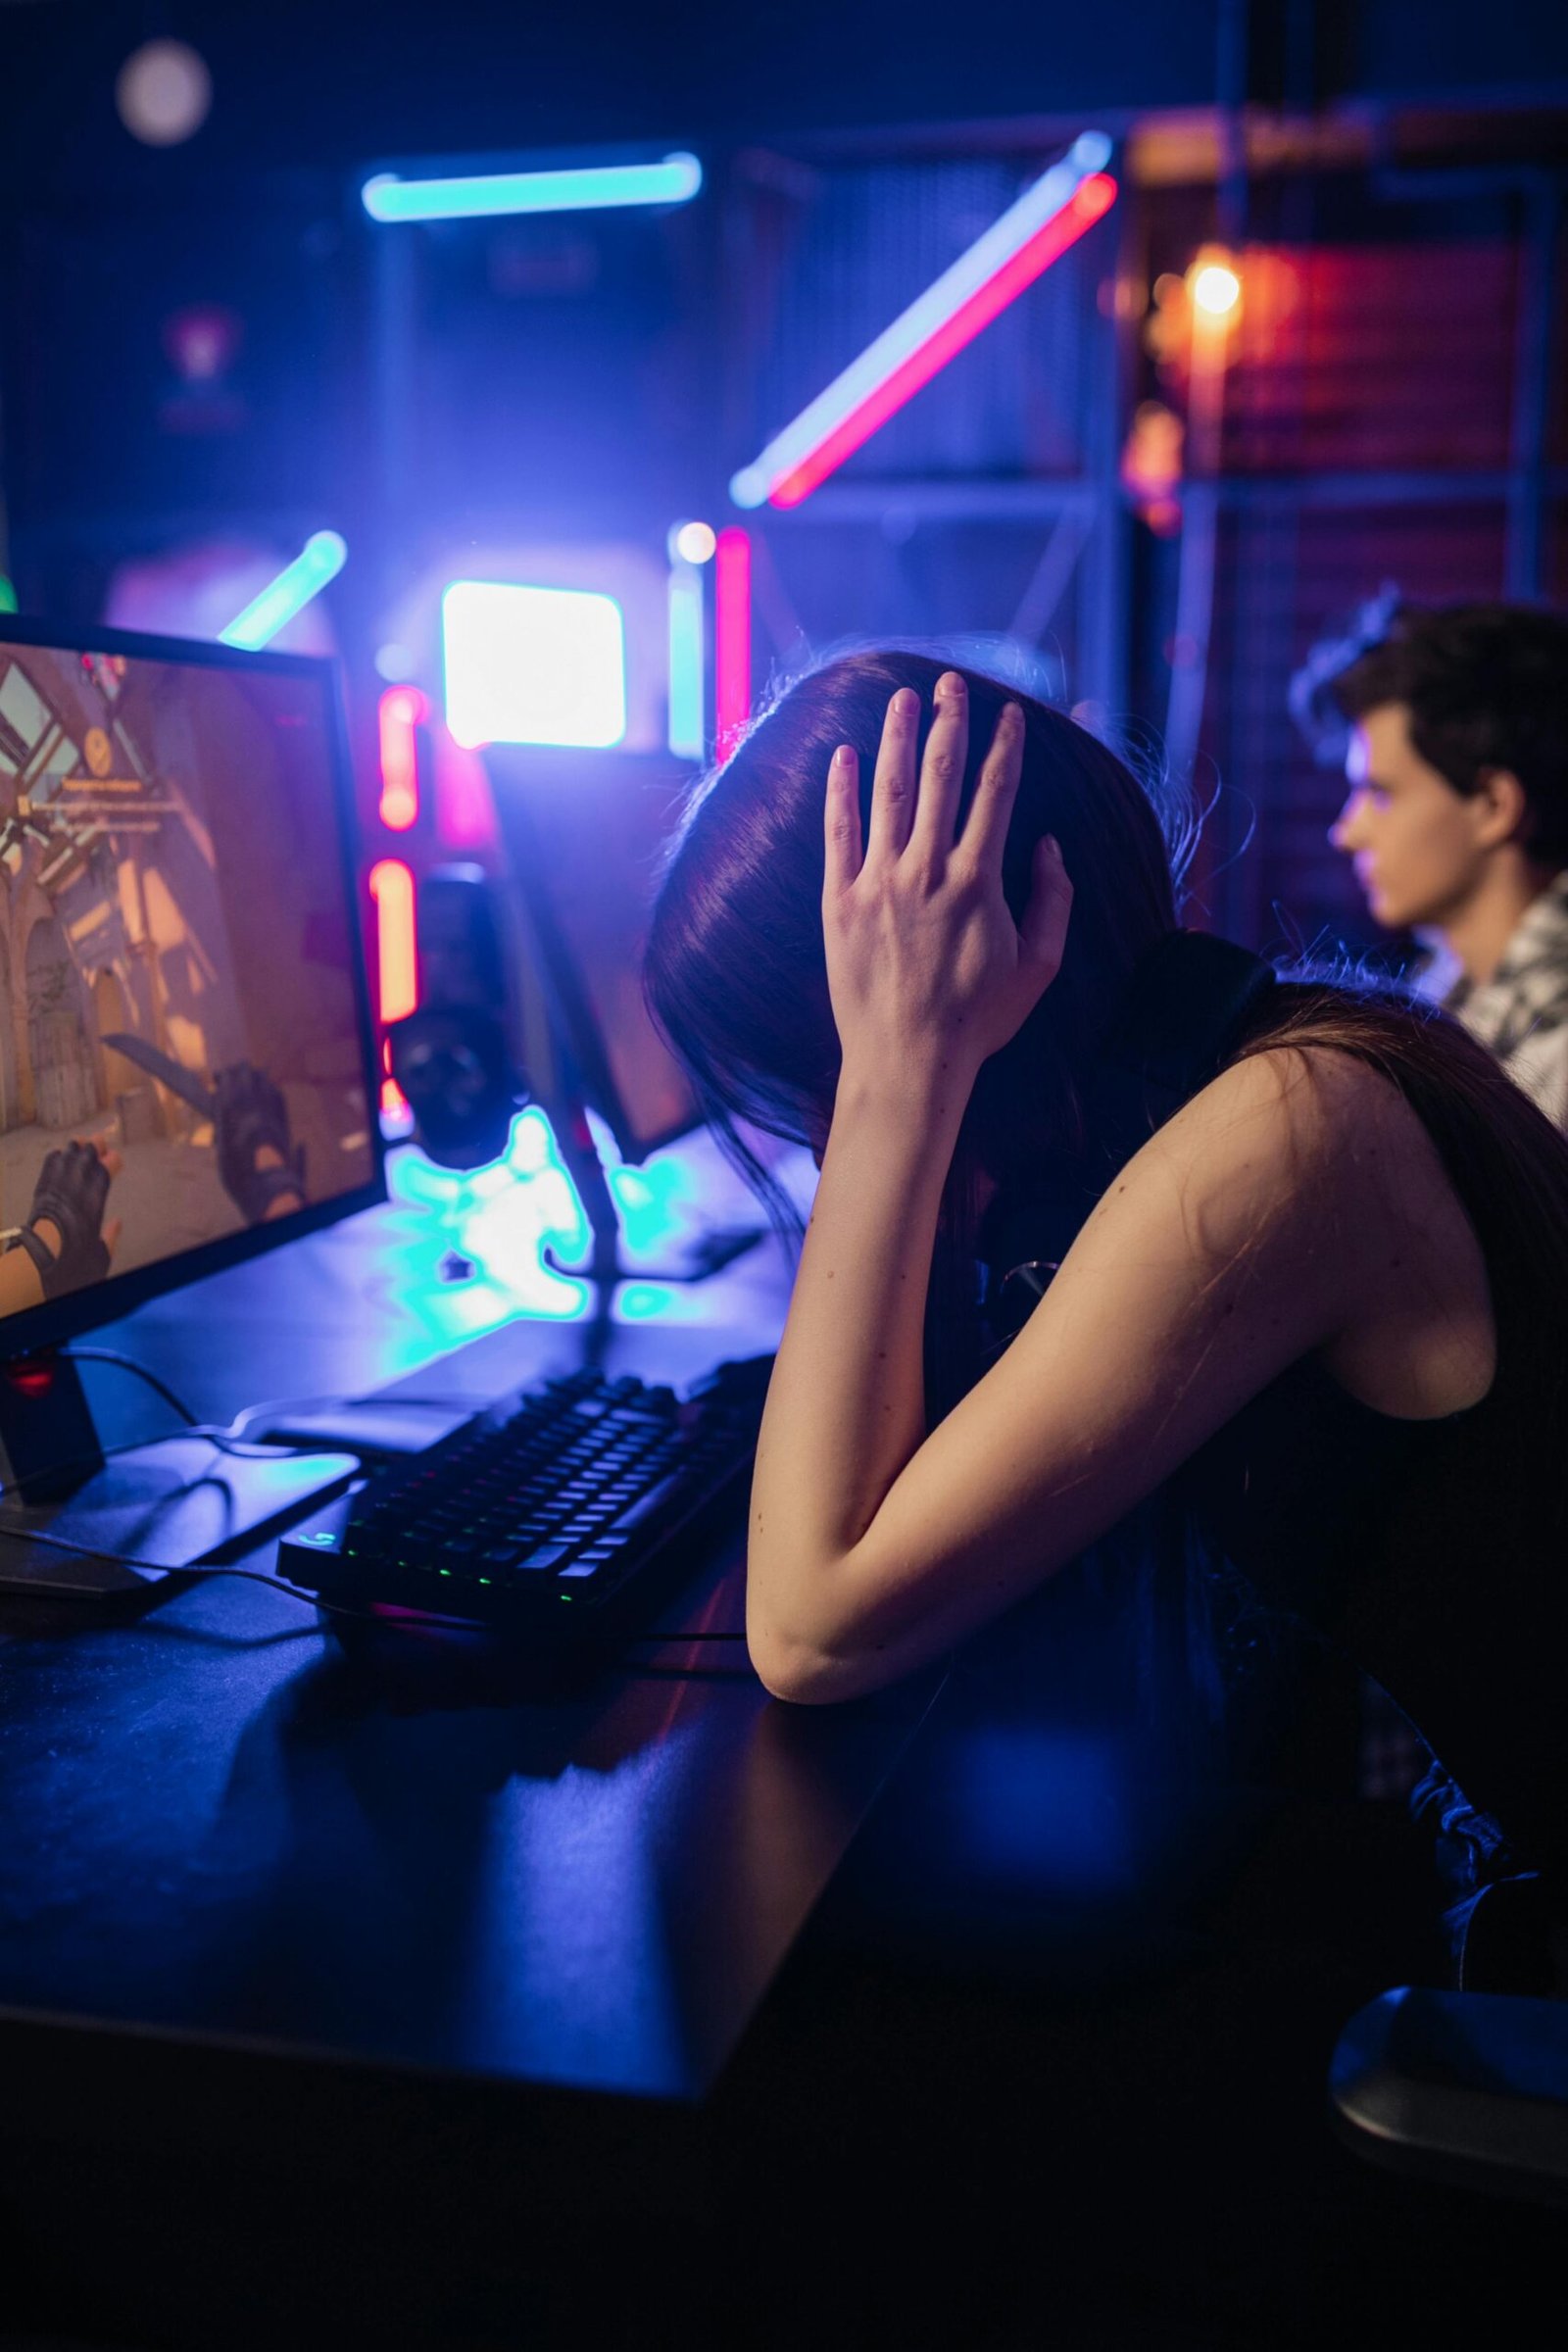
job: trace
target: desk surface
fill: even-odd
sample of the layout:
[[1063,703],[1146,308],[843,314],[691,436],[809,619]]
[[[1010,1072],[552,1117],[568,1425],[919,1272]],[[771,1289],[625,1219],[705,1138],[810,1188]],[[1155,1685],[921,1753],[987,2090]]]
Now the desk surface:
[[[694,2267],[714,2259],[711,2340],[732,2340],[727,2277],[766,2277],[781,2295],[776,2344],[822,2336],[824,2297],[803,2253],[836,2218],[858,2232],[878,2191],[887,2230],[859,2250],[871,2310],[900,2275],[928,2321],[910,2245],[954,2250],[963,2318],[942,2341],[972,2342],[974,2278],[1024,2279],[1035,2331],[1043,2271],[1064,2301],[1063,2340],[1104,2342],[1107,2279],[1198,2312],[1252,2247],[1229,2340],[1297,2344],[1302,2279],[1321,2278],[1336,2322],[1383,2209],[1353,2230],[1321,2178],[1323,2070],[1339,2025],[1370,1992],[1412,1976],[1396,1894],[1405,1834],[1344,1797],[1288,1807],[1202,1756],[1203,1726],[1153,1705],[1121,1599],[1065,1577],[961,1658],[932,1704],[933,1680],[858,1708],[793,1711],[766,1700],[734,1644],[643,1647],[639,1666],[551,1700],[430,1650],[351,1654],[285,1594],[222,1577],[162,1591],[139,1616],[0,1596],[0,2219],[25,2217],[16,2251],[41,2264],[37,2305],[59,2334],[88,2247],[119,2218],[74,2334],[207,2351],[217,2296],[238,2344],[510,2343],[526,2309],[530,2341],[644,2341],[654,2281],[684,2312]],[[472,1237],[409,1200],[148,1308],[102,1344],[123,1347],[216,1418],[262,1397],[384,1387],[473,1400],[602,1346],[605,1360],[678,1381],[772,1343],[784,1301],[782,1265],[760,1250],[697,1293],[627,1295],[610,1331],[509,1310],[493,1262],[469,1285],[435,1282],[442,1250]],[[677,1605],[684,1630],[739,1627],[738,1559],[712,1557]],[[111,1439],[158,1426],[136,1383],[90,1366],[100,1424]],[[992,2222],[1019,2148],[1015,2254],[997,2258]],[[596,2333],[582,2299],[588,2285],[632,2307]],[[1261,1668],[1264,1712],[1293,1703],[1291,1681]],[[746,2230],[776,2211],[780,2237],[753,2257]],[[484,2317],[455,2332],[453,2282]],[[1282,2207],[1300,2218],[1294,2260],[1281,2257]]]
[[[230,1577],[185,1582],[124,1607],[0,1597],[0,1802],[9,1830],[0,1858],[0,2009],[84,2021],[587,2089],[689,2099],[701,2094],[733,2047],[931,1697],[930,1682],[861,1707],[811,1715],[771,1703],[747,1667],[741,1630],[739,1541],[704,1562],[662,1625],[703,1631],[703,1644],[643,1643],[630,1663],[568,1694],[531,1691],[507,1663],[394,1635],[373,1650],[349,1647],[289,1596]],[[169,1377],[199,1412],[224,1416],[257,1396],[368,1389],[400,1369],[404,1393],[479,1400],[539,1371],[596,1358],[677,1382],[774,1344],[785,1295],[779,1258],[761,1250],[653,1319],[638,1312],[595,1335],[582,1321],[514,1316],[442,1359],[473,1299],[463,1285],[430,1294],[431,1221],[397,1203],[149,1307],[104,1338]],[[93,1384],[120,1421],[148,1408],[131,1384],[97,1366]]]

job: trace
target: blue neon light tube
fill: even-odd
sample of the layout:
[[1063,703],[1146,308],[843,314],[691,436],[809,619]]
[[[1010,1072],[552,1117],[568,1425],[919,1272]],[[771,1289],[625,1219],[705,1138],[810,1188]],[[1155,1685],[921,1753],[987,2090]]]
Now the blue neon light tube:
[[347,557],[346,543],[337,531],[323,530],[311,535],[300,555],[220,632],[220,642],[247,650],[262,650],[342,568]]
[[547,170],[409,180],[394,173],[378,173],[363,183],[362,200],[370,219],[386,224],[653,205],[676,206],[691,201],[703,187],[703,170],[696,156],[677,151],[658,163]]

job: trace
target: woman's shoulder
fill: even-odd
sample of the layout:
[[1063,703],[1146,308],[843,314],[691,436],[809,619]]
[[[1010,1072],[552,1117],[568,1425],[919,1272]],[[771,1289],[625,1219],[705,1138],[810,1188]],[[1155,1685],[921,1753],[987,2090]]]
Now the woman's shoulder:
[[1339,1187],[1351,1186],[1364,1206],[1371,1179],[1404,1169],[1442,1174],[1427,1129],[1396,1084],[1360,1055],[1340,1046],[1283,1040],[1256,1046],[1232,1062],[1187,1102],[1145,1148],[1182,1167],[1188,1179],[1281,1203],[1286,1195],[1332,1196]]
[[1285,1045],[1254,1052],[1229,1067],[1171,1122],[1166,1149],[1180,1157],[1184,1220],[1203,1236],[1210,1260],[1256,1252],[1267,1235],[1272,1271],[1319,1301],[1325,1367],[1352,1396],[1379,1412],[1417,1419],[1464,1409],[1489,1391],[1496,1356],[1490,1274],[1479,1240],[1422,1119],[1394,1080],[1351,1052],[1324,1045]]
[[1355,1053],[1321,1043],[1263,1044],[1230,1064],[1160,1128],[1124,1172],[1125,1208],[1180,1225],[1198,1253],[1212,1265],[1234,1256],[1254,1256],[1267,1242],[1278,1265],[1295,1265],[1300,1281],[1326,1290],[1351,1313],[1393,1284],[1419,1282],[1430,1259],[1462,1255],[1484,1281],[1473,1233],[1431,1134],[1396,1083]]

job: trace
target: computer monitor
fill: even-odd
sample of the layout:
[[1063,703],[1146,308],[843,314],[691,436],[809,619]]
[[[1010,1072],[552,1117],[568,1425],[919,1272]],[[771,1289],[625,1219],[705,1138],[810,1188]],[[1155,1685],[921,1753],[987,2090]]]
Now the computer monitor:
[[359,932],[349,778],[333,665],[326,662],[94,629],[78,632],[0,616],[0,1360],[53,1347],[160,1294],[327,1224],[384,1198],[374,1054]]
[[642,955],[661,858],[692,778],[690,767],[669,758],[579,749],[538,749],[495,745],[484,752],[514,899],[528,936],[529,977],[548,1005],[552,1025],[573,1060],[582,1095],[608,1125],[622,1157],[633,1164],[700,1125],[702,1116],[689,1083],[652,1024],[642,993]]

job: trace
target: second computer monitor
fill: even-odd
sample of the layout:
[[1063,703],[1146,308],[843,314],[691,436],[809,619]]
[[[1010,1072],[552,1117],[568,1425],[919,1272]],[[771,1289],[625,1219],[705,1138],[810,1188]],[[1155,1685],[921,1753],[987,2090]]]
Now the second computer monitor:
[[603,1115],[623,1157],[634,1162],[700,1124],[701,1113],[686,1078],[654,1028],[642,995],[642,956],[661,860],[691,781],[691,769],[672,760],[609,752],[490,747],[484,756],[496,802],[511,882],[528,938],[531,981],[546,1000],[589,1106]]

